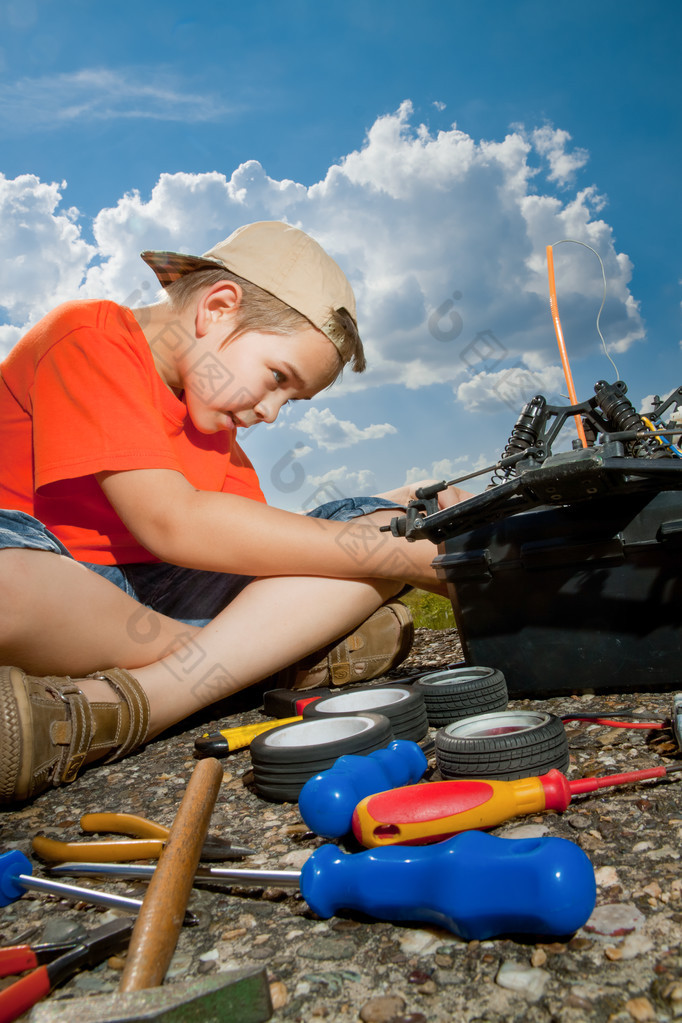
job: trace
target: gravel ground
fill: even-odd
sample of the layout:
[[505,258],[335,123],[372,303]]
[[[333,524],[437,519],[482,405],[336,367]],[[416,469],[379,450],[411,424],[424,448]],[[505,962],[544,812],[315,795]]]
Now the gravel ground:
[[[463,941],[444,929],[374,921],[351,914],[320,921],[295,891],[271,888],[194,889],[190,904],[201,926],[184,928],[165,983],[239,967],[265,965],[270,979],[275,1021],[362,1020],[366,1023],[421,1023],[425,1021],[545,1021],[630,1023],[682,1019],[682,881],[680,877],[681,788],[672,778],[576,797],[567,812],[520,818],[493,831],[500,836],[559,836],[577,843],[591,859],[597,879],[597,908],[583,929],[560,939]],[[0,814],[0,849],[17,848],[31,856],[31,838],[38,833],[72,841],[81,837],[78,821],[83,812],[126,810],[170,825],[194,766],[194,740],[204,731],[262,720],[261,692],[254,690],[191,721],[120,764],[90,769],[72,785],[46,793],[24,808]],[[322,842],[303,825],[296,804],[266,802],[250,785],[250,754],[244,749],[223,760],[224,780],[210,829],[257,850],[248,866],[297,869]],[[610,773],[681,761],[671,730],[627,730],[575,723],[567,725],[571,758],[570,777]],[[93,926],[109,918],[111,912],[28,892],[23,898],[0,911],[0,944],[12,943],[34,928],[31,941],[62,936],[73,928]],[[671,692],[563,696],[543,701],[510,701],[510,707],[542,708],[558,715],[623,706],[653,717],[669,715]],[[402,677],[446,666],[462,658],[456,630],[417,631],[413,652],[393,677]],[[82,972],[51,995],[68,1019],[70,998],[116,991],[122,962],[115,958],[93,970]],[[143,895],[144,883],[84,881],[123,894]],[[35,874],[44,869],[35,858]]]

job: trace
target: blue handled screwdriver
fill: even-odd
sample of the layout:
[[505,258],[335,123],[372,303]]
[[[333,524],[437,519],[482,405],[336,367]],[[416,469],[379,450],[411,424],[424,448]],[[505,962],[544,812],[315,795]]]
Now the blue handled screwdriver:
[[[195,880],[223,880],[242,885],[262,884],[297,887],[315,914],[326,919],[342,909],[356,910],[381,920],[430,922],[448,929],[466,940],[480,940],[502,934],[568,935],[584,925],[595,905],[596,889],[593,867],[585,853],[575,844],[562,838],[506,839],[473,830],[436,845],[405,848],[392,845],[348,855],[329,843],[318,848],[299,871],[281,871],[203,867],[195,874]],[[153,876],[154,867],[74,863],[51,868],[53,873],[89,873],[127,878]]]
[[370,795],[416,782],[424,775],[428,765],[426,757],[418,744],[409,740],[396,739],[385,748],[364,755],[348,754],[340,756],[331,767],[307,780],[298,797],[299,810],[306,825],[319,836],[326,838],[339,838],[351,832],[353,812],[360,801]]

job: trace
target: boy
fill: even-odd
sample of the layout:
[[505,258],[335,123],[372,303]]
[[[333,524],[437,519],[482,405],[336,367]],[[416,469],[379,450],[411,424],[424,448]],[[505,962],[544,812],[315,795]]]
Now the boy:
[[[411,497],[407,486],[377,498],[355,499],[307,517],[266,506],[253,467],[236,443],[236,429],[274,420],[287,401],[306,400],[331,384],[348,362],[356,372],[365,368],[352,289],[339,267],[308,235],[281,222],[263,222],[243,227],[202,257],[150,252],[142,254],[166,289],[165,301],[133,311],[110,302],[73,302],[57,308],[31,329],[1,365],[0,432],[4,452],[0,480],[0,561],[4,590],[0,645],[0,669],[0,802],[11,803],[72,779],[90,761],[118,759],[199,709],[280,670],[350,632],[408,584],[441,591],[431,565],[432,545],[408,544],[378,530]],[[443,504],[462,500],[463,492],[449,491]]]

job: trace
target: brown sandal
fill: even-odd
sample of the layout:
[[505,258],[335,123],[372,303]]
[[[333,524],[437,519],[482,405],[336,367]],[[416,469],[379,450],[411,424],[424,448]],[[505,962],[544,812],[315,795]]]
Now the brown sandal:
[[75,681],[68,677],[37,677],[28,675],[16,667],[1,667],[0,672],[0,805],[27,800],[48,788],[73,781],[83,766],[95,760],[111,761],[122,758],[140,746],[146,739],[149,720],[149,707],[146,695],[137,680],[127,671],[116,668],[96,673],[88,677],[105,679],[121,698],[115,702],[89,702]]
[[276,686],[297,690],[305,690],[332,685],[339,686],[353,682],[366,681],[380,677],[401,663],[408,655],[412,646],[414,635],[413,619],[409,609],[396,598],[378,608],[369,618],[343,639],[312,654],[293,665],[277,673],[271,680]]

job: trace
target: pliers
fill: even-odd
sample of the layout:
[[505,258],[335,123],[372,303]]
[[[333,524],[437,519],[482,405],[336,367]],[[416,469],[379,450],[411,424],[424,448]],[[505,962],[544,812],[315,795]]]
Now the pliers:
[[[139,816],[126,813],[98,813],[81,816],[80,823],[82,830],[88,832],[107,832],[135,836],[122,840],[100,840],[80,842],[63,842],[39,835],[32,840],[33,851],[43,860],[54,862],[73,861],[120,862],[159,857],[170,833],[170,829]],[[244,846],[235,845],[228,839],[209,835],[202,848],[201,860],[231,860],[254,854],[255,850]]]
[[118,953],[127,947],[135,921],[127,917],[119,918],[92,930],[87,937],[69,942],[37,945],[19,945],[0,949],[0,978],[32,969],[31,973],[0,991],[0,1023],[10,1023],[24,1013],[41,998],[82,968],[97,965],[111,955]]

